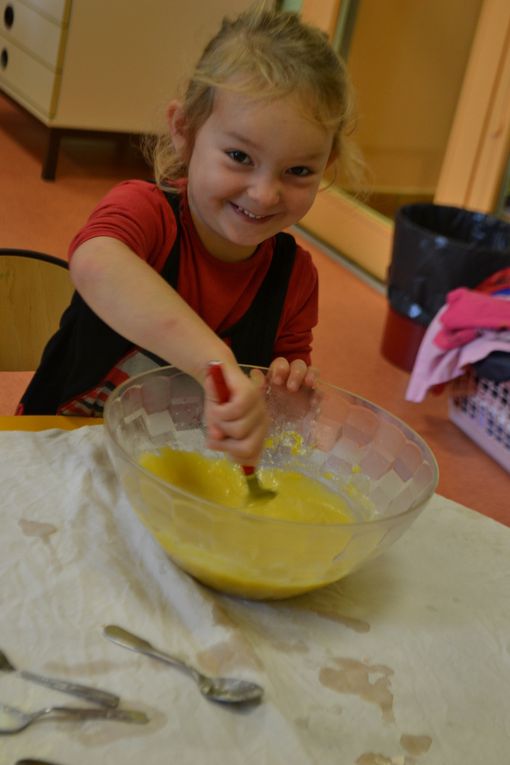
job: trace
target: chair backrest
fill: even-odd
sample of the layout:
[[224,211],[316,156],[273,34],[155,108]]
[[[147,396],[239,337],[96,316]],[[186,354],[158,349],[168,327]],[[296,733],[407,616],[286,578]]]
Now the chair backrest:
[[33,370],[38,366],[44,346],[49,338],[57,329],[61,315],[69,303],[73,292],[73,288],[69,275],[67,262],[49,255],[30,250],[0,248],[0,371],[26,371]]

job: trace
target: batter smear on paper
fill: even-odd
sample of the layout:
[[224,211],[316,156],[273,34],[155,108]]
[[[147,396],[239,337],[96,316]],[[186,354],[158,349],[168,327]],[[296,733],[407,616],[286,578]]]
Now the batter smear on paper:
[[58,528],[51,524],[28,520],[24,519],[20,519],[18,523],[22,531],[26,536],[37,537],[43,539],[43,541],[47,541],[50,536],[56,532]]
[[[380,708],[384,722],[394,722],[393,703],[393,695],[390,689],[390,680],[393,670],[383,665],[369,665],[354,659],[339,658],[334,661],[339,665],[340,669],[324,667],[320,670],[319,679],[322,685],[340,693],[356,695],[363,700],[376,705]],[[379,675],[374,682],[369,681],[371,675]]]
[[430,749],[432,742],[432,738],[427,735],[417,735],[403,734],[400,739],[400,743],[403,749],[404,749],[410,754],[414,756],[419,756],[425,753]]
[[415,765],[416,761],[410,757],[400,755],[395,757],[387,757],[379,753],[365,753],[356,760],[356,765]]

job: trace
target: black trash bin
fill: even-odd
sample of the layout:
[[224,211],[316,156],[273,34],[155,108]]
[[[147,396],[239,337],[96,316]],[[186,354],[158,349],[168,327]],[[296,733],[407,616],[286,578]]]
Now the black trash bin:
[[445,302],[448,292],[458,287],[474,288],[493,273],[510,266],[510,224],[494,216],[457,207],[423,203],[402,206],[396,214],[392,253],[387,282],[388,310],[381,348],[382,355],[391,362],[407,371],[411,371],[423,336],[433,317]]

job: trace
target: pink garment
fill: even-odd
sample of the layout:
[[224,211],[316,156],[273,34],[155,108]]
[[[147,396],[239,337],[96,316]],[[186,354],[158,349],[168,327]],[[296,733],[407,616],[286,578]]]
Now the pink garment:
[[505,297],[498,297],[461,287],[450,292],[447,296],[445,310],[441,312],[441,322],[442,326],[437,333],[434,341],[436,345],[445,350],[455,348],[468,343],[475,339],[483,329],[501,330],[510,328],[510,300]]
[[[435,341],[437,335],[441,328],[444,315],[448,309],[448,305],[444,305],[438,312],[427,329],[421,343],[411,375],[406,394],[406,401],[421,402],[425,397],[429,389],[436,385],[446,383],[453,379],[462,375],[468,366],[484,358],[495,350],[510,352],[510,330],[497,331],[490,329],[482,329],[475,338],[466,344],[448,349],[444,349],[438,346]],[[507,303],[510,310],[510,302]]]

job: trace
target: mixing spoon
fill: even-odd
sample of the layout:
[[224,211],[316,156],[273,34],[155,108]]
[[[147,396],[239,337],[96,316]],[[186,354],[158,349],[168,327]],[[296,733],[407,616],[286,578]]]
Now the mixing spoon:
[[10,672],[14,672],[20,677],[24,679],[55,690],[82,698],[89,702],[98,704],[105,707],[114,708],[118,706],[120,701],[119,697],[111,693],[98,689],[68,681],[37,674],[22,670],[18,670],[9,660],[5,653],[0,650],[0,671]]
[[203,674],[186,662],[156,648],[147,641],[116,625],[108,625],[103,628],[103,635],[113,642],[123,647],[183,669],[189,673],[196,682],[200,691],[204,697],[210,700],[231,704],[259,701],[263,694],[263,688],[257,684],[250,681],[225,677],[209,677]]
[[52,716],[58,720],[88,720],[92,719],[111,720],[140,724],[148,723],[149,719],[144,713],[134,710],[126,710],[107,708],[85,708],[58,706],[45,707],[30,714],[12,706],[0,704],[0,734],[12,734],[22,731],[38,719],[47,716]]
[[[250,500],[253,502],[267,501],[276,497],[276,492],[263,487],[260,482],[253,466],[242,465],[241,468],[244,474],[249,492]],[[214,383],[217,396],[220,403],[225,403],[229,401],[230,397],[230,393],[224,376],[221,362],[215,361],[210,361],[208,368],[209,373]]]

